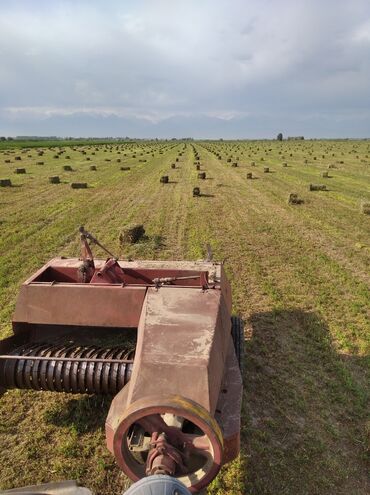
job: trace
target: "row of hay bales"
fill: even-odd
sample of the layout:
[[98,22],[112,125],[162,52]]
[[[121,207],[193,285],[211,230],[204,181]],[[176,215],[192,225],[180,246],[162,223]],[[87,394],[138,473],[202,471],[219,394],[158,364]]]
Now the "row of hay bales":
[[[304,201],[296,192],[292,192],[288,194],[288,199],[287,201],[289,205],[300,205],[304,203]],[[308,191],[328,191],[326,184],[312,184],[312,183],[308,185]],[[370,214],[370,202],[362,200],[360,203],[360,211],[365,214]],[[235,168],[239,166],[239,162],[233,162],[233,160],[239,160],[239,156],[235,156],[229,154],[226,160],[226,164],[231,164],[231,167]],[[210,146],[205,148],[212,153],[218,160],[222,160],[222,156],[219,150]],[[332,178],[328,171],[323,171],[320,175],[323,179]],[[328,165],[328,169],[333,169],[338,168],[336,164],[332,163]],[[246,176],[248,180],[255,178],[251,172],[248,172]],[[271,171],[269,167],[264,167],[263,170],[264,173],[270,173]],[[254,161],[250,163],[252,167],[256,167],[256,162]],[[289,166],[287,162],[283,162],[282,166],[285,167]],[[244,153],[238,148],[239,153],[243,155]],[[341,160],[337,163],[343,164],[345,162]],[[336,155],[332,153],[332,156]],[[309,162],[306,159],[305,162]],[[268,150],[271,151],[271,148]]]
[[[198,179],[205,180],[206,178],[206,172],[204,171],[200,171],[201,164],[200,160],[201,158],[199,154],[197,152],[193,146],[193,149],[195,153],[195,159],[194,164],[198,172],[197,177]],[[194,186],[192,192],[193,197],[199,197],[202,195],[199,186]],[[166,184],[170,183],[169,177],[168,175],[164,175],[160,177],[160,183],[162,184]],[[171,169],[176,169],[177,167],[176,163],[179,163],[181,155],[184,153],[180,152],[174,163],[171,164]]]
[[[72,182],[70,186],[74,189],[84,189],[88,187],[87,182]],[[0,179],[0,187],[11,187],[12,185],[11,179],[7,178]],[[54,184],[60,184],[61,180],[59,176],[49,176],[49,183]],[[14,173],[19,174],[26,174],[26,168],[23,167],[14,169]],[[60,156],[64,154],[66,150],[62,149],[53,155],[54,159],[59,159]],[[70,172],[74,171],[71,165],[63,165],[63,171]],[[15,149],[3,152],[3,154],[7,156],[16,153]],[[79,150],[71,147],[72,151],[77,151],[86,156],[86,150]],[[45,150],[37,150],[37,156],[44,156]],[[97,171],[97,165],[90,165],[89,170],[92,171]],[[23,157],[16,155],[13,160],[21,161]],[[127,167],[120,167],[120,171],[127,171],[131,168],[126,166]],[[113,146],[104,150],[106,152],[114,152]],[[44,165],[45,161],[37,161],[36,165]],[[95,147],[95,151],[90,152],[94,156],[96,151],[102,151]],[[146,154],[154,156],[150,149]],[[63,159],[71,159],[70,155],[66,155]],[[11,159],[5,159],[5,163],[11,163]],[[48,151],[55,152],[55,148],[50,148]],[[146,159],[139,159],[139,162],[146,162]],[[143,153],[137,153],[140,157],[145,154]],[[30,150],[22,150],[22,154]],[[132,154],[132,158],[136,158],[136,154]],[[86,160],[91,161],[90,157],[86,157]],[[32,158],[32,155],[27,155],[28,158]],[[117,159],[117,162],[121,162],[121,159]],[[163,150],[162,146],[159,151]],[[118,154],[122,153],[118,150]],[[123,156],[127,156],[126,152]],[[116,146],[116,151],[119,149]]]
[[[204,145],[208,151],[214,153],[217,158],[222,159],[222,154],[227,155],[227,161],[231,162],[233,158],[239,159],[237,155],[256,156],[256,154],[265,154],[261,158],[263,162],[265,157],[269,155],[271,151],[274,154],[278,153],[283,159],[285,154],[291,157],[302,157],[302,153],[308,164],[308,157],[315,161],[321,157],[322,160],[331,159],[339,156],[343,157],[347,156],[353,158],[355,157],[362,162],[367,162],[370,154],[370,146],[368,145],[366,150],[361,157],[357,147],[355,147],[350,152],[344,153],[343,149],[337,150],[337,144],[334,146],[322,146],[321,149],[317,149],[317,143],[313,144],[309,143],[303,145],[299,142],[299,146],[286,145],[282,146],[280,143],[277,147],[271,147],[271,142],[263,144],[246,146],[244,145],[235,145],[221,146],[208,143]],[[337,162],[343,164],[343,159]]]
[[[72,182],[70,186],[74,189],[84,189],[88,187],[87,182]],[[0,187],[12,187],[12,182],[10,178],[0,179]],[[59,176],[49,176],[49,183],[54,184],[60,184],[61,180]],[[66,152],[65,149],[59,149],[56,154],[53,155],[56,160]],[[26,168],[22,167],[23,168],[17,168],[13,171],[17,174],[26,174]],[[63,171],[70,172],[74,171],[71,165],[63,165]],[[81,154],[86,155],[87,151],[83,149],[72,148],[70,150],[80,152]],[[2,153],[6,156],[14,154],[18,151],[14,150],[8,150]],[[37,149],[37,156],[44,156],[46,150],[42,149]],[[166,145],[159,148],[155,148],[155,150],[163,155],[163,150],[168,148]],[[105,146],[104,152],[114,152],[113,147]],[[96,151],[102,151],[97,147],[95,147],[95,151],[91,151],[93,147],[89,147],[90,153],[94,156]],[[146,154],[154,156],[154,147],[145,153]],[[136,155],[143,156],[144,152],[137,152],[132,155],[132,158],[136,158]],[[96,165],[90,165],[89,170],[93,171],[97,171]],[[131,169],[127,166],[123,167],[119,167],[121,171],[127,171]],[[23,157],[16,155],[13,160],[21,161]],[[51,153],[56,152],[55,148],[48,148]],[[44,161],[38,161],[36,165],[44,165]],[[26,149],[20,152],[23,154],[31,150]],[[71,158],[69,154],[63,157],[68,160]],[[6,159],[4,163],[11,163],[11,159]],[[139,159],[139,162],[146,162],[146,159]],[[118,146],[114,149],[120,154]],[[26,157],[33,158],[30,154]],[[121,162],[121,159],[117,159],[117,162]],[[85,159],[90,160],[90,156]],[[123,156],[127,156],[126,152]],[[110,159],[106,159],[106,161],[110,161]],[[135,148],[132,145],[131,149]]]
[[[145,233],[145,229],[143,224],[130,224],[124,228],[119,235],[119,240],[121,245],[130,244],[134,244],[144,238]],[[169,183],[169,176],[165,175],[160,177],[160,183],[165,184]],[[177,164],[180,160],[178,158],[182,156],[182,152],[179,152],[179,156],[178,156],[175,161]],[[171,169],[176,169],[176,163],[171,163]]]

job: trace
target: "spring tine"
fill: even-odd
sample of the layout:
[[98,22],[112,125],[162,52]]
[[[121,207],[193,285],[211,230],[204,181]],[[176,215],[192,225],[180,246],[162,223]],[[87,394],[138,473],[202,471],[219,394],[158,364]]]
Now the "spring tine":
[[[15,376],[15,380],[17,388],[24,389],[22,388],[27,388],[25,382],[24,377],[24,373],[27,361],[27,360],[17,360],[17,364]],[[24,354],[22,355],[27,356],[33,351],[33,346],[29,348],[28,348]]]
[[[95,391],[93,385],[93,381],[92,379],[94,374],[95,364],[97,363],[89,362],[84,362],[85,382],[85,389],[86,393],[95,393]],[[91,347],[86,357],[89,358],[95,357],[94,356],[96,349],[93,347]]]
[[79,393],[85,393],[87,389],[86,376],[87,361],[83,361],[84,356],[85,357],[89,357],[90,353],[94,351],[92,350],[95,350],[88,347],[86,348],[81,350],[80,356],[81,360],[78,371],[78,375],[77,380]]
[[[96,393],[94,385],[94,380],[95,370],[97,363],[93,362],[89,362],[87,365],[86,374],[86,383],[87,393]],[[96,357],[96,348],[92,349],[91,353],[89,357]]]
[[[78,374],[79,362],[72,362],[69,373],[70,381],[70,392],[73,393],[78,393]],[[74,357],[79,358],[80,356],[81,347],[77,347],[73,353],[70,357]]]
[[[49,390],[47,380],[47,370],[49,361],[42,361],[40,368],[39,375],[40,385],[42,390]],[[49,357],[51,356],[53,347],[50,344],[44,351],[44,357]]]
[[[39,377],[38,370],[40,363],[41,362],[36,361],[32,361],[32,366],[30,365],[29,377],[30,387],[31,388],[35,390],[40,390]],[[43,345],[36,346],[34,347],[32,355],[40,355],[45,347],[44,343]],[[24,376],[26,383],[27,381],[28,376]],[[25,373],[28,373],[27,369],[25,369]]]
[[[109,388],[110,382],[110,373],[111,367],[112,365],[108,363],[104,363],[102,369],[102,390],[103,394],[109,394],[110,392],[110,386]],[[110,349],[105,356],[106,359],[113,358],[115,351],[115,349]]]
[[[104,393],[103,391],[104,387],[103,382],[103,371],[104,363],[97,363],[97,366],[95,370],[96,370],[94,375],[95,385],[97,390],[101,390],[103,394]],[[104,358],[106,358],[106,356],[109,351],[109,348],[108,350],[104,349],[101,349],[99,357]]]
[[[118,363],[114,363],[110,366],[109,379],[109,393],[114,394],[116,393],[117,389],[117,380],[119,368],[120,365]],[[113,359],[119,359],[120,351],[117,347],[114,351]]]
[[[64,361],[63,374],[63,391],[69,393],[71,390],[70,375],[70,371],[72,363],[71,361],[66,361],[65,363]],[[71,345],[66,349],[65,353],[65,357],[71,357],[71,355],[73,355],[75,349],[75,345]]]
[[[54,368],[54,383],[56,391],[61,392],[65,391],[64,390],[64,370],[63,370],[65,362],[56,362]],[[66,346],[62,346],[60,350],[55,353],[55,357],[61,357],[65,355],[66,350]]]
[[[132,362],[134,355],[134,351],[129,351],[120,347],[102,348],[91,346],[78,346],[73,343],[61,344],[30,343],[15,350],[6,358],[0,361],[0,386],[7,388],[15,388],[76,393],[115,394],[127,383],[131,376]],[[100,358],[104,361],[88,361]],[[68,358],[74,359],[71,362]]]

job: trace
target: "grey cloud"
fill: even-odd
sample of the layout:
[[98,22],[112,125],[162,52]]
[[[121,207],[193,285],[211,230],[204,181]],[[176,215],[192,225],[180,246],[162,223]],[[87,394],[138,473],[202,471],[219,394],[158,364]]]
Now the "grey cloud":
[[61,0],[57,2],[9,2],[2,10],[0,21],[0,133],[31,134],[39,133],[72,135],[107,134],[153,135],[170,136],[185,133],[199,137],[215,137],[224,133],[226,137],[263,136],[292,127],[291,133],[302,133],[301,128],[309,135],[369,135],[370,129],[368,118],[370,97],[370,6],[367,1],[269,0],[214,0],[175,2],[167,0],[89,2]]

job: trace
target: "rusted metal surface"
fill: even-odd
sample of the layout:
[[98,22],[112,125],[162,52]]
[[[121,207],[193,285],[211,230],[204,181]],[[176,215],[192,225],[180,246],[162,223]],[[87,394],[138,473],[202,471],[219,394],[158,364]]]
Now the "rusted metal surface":
[[232,340],[229,345],[225,366],[225,369],[216,408],[215,418],[222,427],[224,441],[223,464],[227,463],[234,459],[238,454],[240,449],[240,415],[242,399],[242,379],[239,368],[234,349]]
[[[180,390],[182,395],[195,401],[213,413],[215,409],[222,377],[227,345],[230,338],[231,323],[223,302],[221,292],[217,290],[202,291],[189,288],[174,290],[169,287],[164,287],[159,290],[152,288],[148,289],[138,328],[138,336],[132,380],[129,389],[129,401],[132,402],[146,395],[151,395],[154,384],[157,394],[177,394]],[[196,371],[197,381],[193,380]]]
[[[231,289],[221,264],[209,261],[124,261],[113,258],[94,261],[88,241],[98,243],[92,235],[82,230],[82,259],[54,258],[26,281],[21,287],[13,319],[13,336],[0,342],[0,388],[6,389],[14,387],[68,392],[107,393],[114,395],[106,422],[107,445],[126,474],[134,480],[149,474],[164,473],[176,476],[194,493],[207,485],[216,475],[222,464],[238,455],[242,382],[231,335]],[[135,349],[123,345],[128,335],[137,337]],[[116,345],[108,344],[114,336]],[[103,342],[97,345],[96,337]]]
[[157,431],[152,434],[150,444],[150,449],[146,463],[146,475],[164,474],[172,476],[176,475],[176,470],[185,474],[186,470],[184,455],[182,452],[167,441],[167,436],[165,432],[159,433]]
[[146,288],[134,287],[123,289],[119,286],[93,286],[89,284],[73,284],[63,283],[59,284],[41,283],[22,285],[19,295],[12,323],[30,323],[64,325],[92,326],[136,328],[140,317],[142,305],[145,297]]
[[[129,451],[118,447],[123,445],[129,428],[134,424],[126,419],[126,413],[121,411],[137,410],[136,421],[142,425],[143,418],[170,412],[186,419],[202,431],[198,438],[206,435],[208,439],[208,448],[203,449],[204,463],[198,469],[185,475],[178,472],[178,476],[190,490],[199,490],[208,484],[223,462],[223,454],[220,454],[217,470],[214,464],[209,464],[209,458],[215,459],[216,446],[211,448],[206,425],[198,418],[198,410],[203,410],[209,422],[215,416],[225,372],[225,364],[228,353],[234,352],[232,347],[230,314],[221,290],[185,288],[176,291],[168,286],[160,289],[148,288],[139,324],[135,359],[131,380],[127,385],[113,400],[106,424],[107,442],[109,448],[114,453],[118,463],[131,478],[137,479],[141,476],[143,467],[131,460]],[[237,453],[239,445],[239,437],[232,437],[235,431],[240,425],[237,416],[236,423],[229,427],[231,437],[227,438],[229,452]],[[184,401],[179,401],[176,408],[169,409],[169,397],[180,394]],[[148,410],[141,405],[143,398],[152,396],[154,389],[156,394]],[[164,425],[159,424],[156,433],[169,432]],[[240,403],[235,403],[233,413],[240,411]],[[188,459],[188,451],[182,446],[184,456]],[[239,372],[239,389],[241,389],[241,381]]]
[[[129,432],[133,425],[143,426],[143,431],[150,433],[165,433],[170,443],[181,450],[185,459],[189,459],[192,453],[198,456],[198,463],[186,467],[185,473],[182,466],[175,473],[176,477],[193,493],[197,492],[208,484],[217,474],[222,464],[223,452],[223,436],[219,425],[204,407],[180,395],[172,395],[164,396],[156,394],[142,398],[132,404],[121,413],[120,417],[113,418],[108,416],[106,427],[108,440],[110,434],[108,422],[111,418],[115,422],[117,427],[111,446],[118,464],[131,479],[136,480],[145,476],[147,467],[145,462],[139,463],[130,451],[128,437]],[[189,425],[193,425],[196,432],[189,434],[174,426],[169,426],[162,417],[169,414],[182,418],[187,421]]]

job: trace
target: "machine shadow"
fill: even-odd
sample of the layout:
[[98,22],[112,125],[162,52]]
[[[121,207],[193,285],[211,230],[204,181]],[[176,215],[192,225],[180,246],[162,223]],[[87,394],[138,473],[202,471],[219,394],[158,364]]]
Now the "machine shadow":
[[[241,431],[241,468],[236,476],[243,477],[244,494],[275,495],[279,493],[293,493],[297,495],[327,493],[354,493],[345,486],[347,465],[355,466],[357,480],[366,478],[365,453],[365,441],[356,443],[359,420],[352,423],[348,420],[366,415],[366,402],[354,384],[364,367],[363,358],[339,355],[334,348],[328,328],[324,320],[314,313],[297,310],[283,310],[252,314],[245,326],[246,340],[243,405]],[[45,416],[46,421],[56,426],[73,426],[79,434],[102,429],[113,397],[79,395],[49,407]],[[335,489],[326,493],[327,482]]]
[[55,403],[45,412],[45,419],[48,423],[58,427],[65,426],[74,427],[77,433],[81,434],[94,431],[100,429],[104,429],[105,422],[113,396],[107,395],[77,395],[66,402],[62,401],[56,404]]
[[299,494],[328,492],[324,490],[326,483],[336,487],[331,493],[350,493],[345,491],[346,471],[350,463],[358,479],[364,479],[366,474],[364,445],[356,444],[349,432],[353,427],[352,436],[356,435],[356,421],[350,428],[348,418],[358,418],[366,415],[366,401],[360,391],[359,376],[366,382],[363,376],[364,358],[343,356],[338,354],[334,348],[329,330],[324,320],[315,313],[298,310],[284,310],[253,314],[246,323],[246,338],[243,405],[241,435],[241,452],[245,473],[243,483],[246,493],[263,494],[292,493]]

